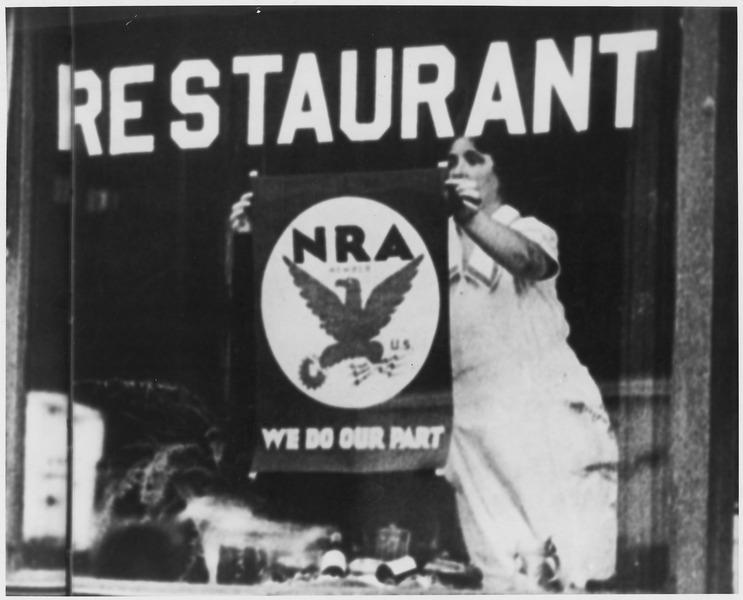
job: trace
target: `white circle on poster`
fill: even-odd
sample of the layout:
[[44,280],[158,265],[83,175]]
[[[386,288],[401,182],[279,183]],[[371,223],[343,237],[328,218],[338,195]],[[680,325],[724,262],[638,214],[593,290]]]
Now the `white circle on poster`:
[[321,201],[299,214],[281,234],[270,254],[263,277],[261,292],[261,312],[267,340],[278,365],[295,387],[318,402],[338,408],[361,409],[380,404],[393,398],[415,378],[429,355],[439,320],[440,290],[432,258],[420,234],[400,213],[377,201],[356,196],[342,196]]

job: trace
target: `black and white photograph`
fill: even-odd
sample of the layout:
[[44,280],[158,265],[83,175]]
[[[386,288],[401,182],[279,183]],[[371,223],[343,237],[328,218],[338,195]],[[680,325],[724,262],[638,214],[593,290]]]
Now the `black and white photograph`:
[[738,5],[416,5],[30,5],[6,5],[6,403],[6,595],[392,595],[737,593],[739,484]]

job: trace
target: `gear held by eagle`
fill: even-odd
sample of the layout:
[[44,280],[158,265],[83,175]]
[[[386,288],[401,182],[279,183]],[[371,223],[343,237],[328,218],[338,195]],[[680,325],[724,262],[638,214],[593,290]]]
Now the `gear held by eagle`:
[[316,357],[306,357],[300,365],[299,372],[300,379],[305,386],[309,389],[317,389],[324,383],[326,376]]

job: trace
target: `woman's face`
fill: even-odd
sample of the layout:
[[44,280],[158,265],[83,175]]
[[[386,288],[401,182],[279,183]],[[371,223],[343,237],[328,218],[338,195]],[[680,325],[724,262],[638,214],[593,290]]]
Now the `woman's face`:
[[449,177],[455,178],[460,177],[473,180],[482,186],[498,185],[498,180],[493,169],[494,165],[492,157],[478,150],[469,138],[457,138],[452,145],[447,160],[449,171]]
[[463,178],[470,179],[476,182],[484,200],[495,200],[496,193],[498,188],[498,179],[494,172],[494,163],[491,155],[480,152],[469,138],[457,138],[452,145],[447,158],[449,178]]

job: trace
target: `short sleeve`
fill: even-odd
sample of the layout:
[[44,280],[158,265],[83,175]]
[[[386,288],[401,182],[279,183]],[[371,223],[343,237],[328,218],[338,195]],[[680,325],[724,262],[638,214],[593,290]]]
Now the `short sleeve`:
[[556,232],[551,228],[534,217],[527,217],[516,220],[511,226],[512,228],[540,246],[550,258],[552,258],[559,267],[558,248],[558,237]]

